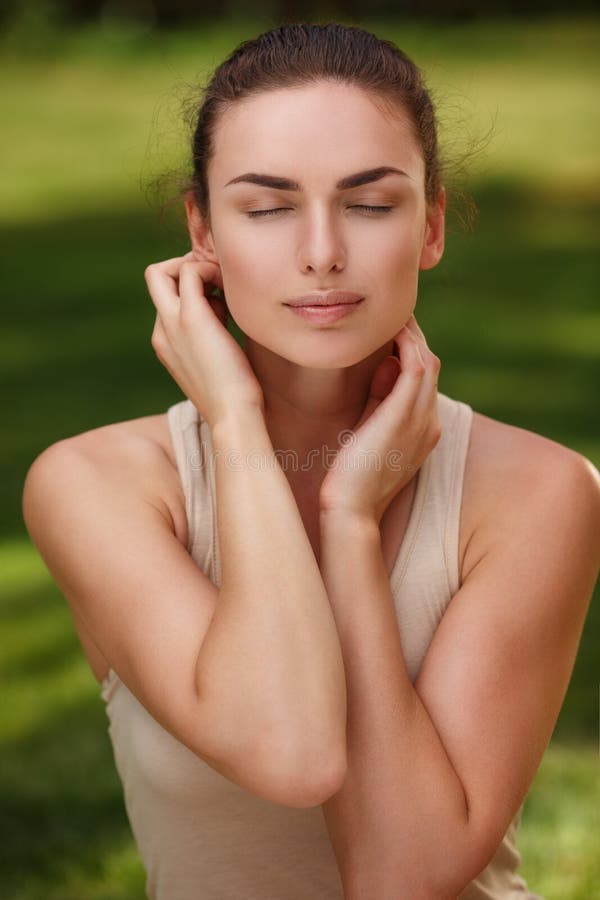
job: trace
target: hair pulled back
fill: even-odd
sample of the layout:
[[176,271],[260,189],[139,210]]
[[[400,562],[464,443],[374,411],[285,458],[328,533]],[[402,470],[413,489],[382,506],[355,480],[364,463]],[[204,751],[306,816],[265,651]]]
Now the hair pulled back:
[[215,129],[221,114],[235,102],[249,96],[266,91],[309,84],[328,79],[355,85],[401,109],[408,117],[415,137],[421,149],[425,165],[425,200],[432,205],[437,200],[441,185],[441,165],[439,156],[435,110],[421,72],[408,56],[393,43],[358,27],[338,23],[316,24],[294,23],[278,27],[242,43],[218,66],[204,91],[204,97],[193,132],[192,144],[193,164],[192,189],[196,204],[205,220],[210,222],[207,170],[214,150],[213,141]]

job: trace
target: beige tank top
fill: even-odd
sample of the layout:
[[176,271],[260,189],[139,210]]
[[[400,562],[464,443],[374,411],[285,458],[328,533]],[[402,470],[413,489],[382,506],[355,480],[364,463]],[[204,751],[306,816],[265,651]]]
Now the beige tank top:
[[[343,900],[342,886],[320,806],[301,810],[269,802],[248,792],[215,771],[159,725],[111,669],[102,686],[116,766],[123,785],[125,807],[147,876],[146,889],[151,900]],[[407,529],[390,577],[404,654],[410,676],[414,682],[433,635],[450,600],[459,588],[459,527],[464,469],[473,412],[469,405],[438,394],[442,436],[417,473],[417,484]],[[221,577],[211,431],[188,399],[168,408],[168,421],[184,492],[189,530],[188,552],[217,587]],[[461,900],[505,900],[528,897],[527,885],[516,872],[521,859],[514,842],[522,811],[521,806],[489,866],[460,894]]]

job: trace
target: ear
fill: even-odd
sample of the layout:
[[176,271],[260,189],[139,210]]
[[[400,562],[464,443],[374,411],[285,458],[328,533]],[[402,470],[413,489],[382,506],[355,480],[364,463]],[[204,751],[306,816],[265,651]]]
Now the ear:
[[194,257],[199,260],[206,260],[212,262],[218,262],[214,245],[212,234],[210,228],[201,214],[192,193],[188,192],[185,196],[185,203],[188,227]]
[[218,268],[216,276],[212,281],[218,287],[223,289],[222,276],[211,230],[208,224],[202,216],[191,191],[185,195],[185,203],[188,227],[194,260],[215,263]]
[[419,268],[425,270],[435,267],[443,255],[445,243],[445,219],[446,197],[445,187],[441,187],[436,203],[432,206],[428,206],[427,211],[424,240],[421,253]]

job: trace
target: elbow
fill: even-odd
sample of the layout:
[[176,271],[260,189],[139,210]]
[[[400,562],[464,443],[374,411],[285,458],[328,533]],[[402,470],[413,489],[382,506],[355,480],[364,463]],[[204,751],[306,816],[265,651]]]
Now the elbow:
[[321,805],[339,791],[345,780],[348,766],[346,746],[338,737],[334,739],[331,734],[313,733],[309,742],[307,735],[291,737],[288,730],[283,737],[280,730],[266,724],[251,733],[248,729],[234,728],[223,722],[223,718],[206,714],[206,703],[202,703],[202,715],[198,717],[198,738],[189,746],[193,752],[226,778],[250,793],[276,804],[296,808],[308,808]]
[[275,752],[273,741],[267,741],[261,748],[266,768],[270,769],[271,777],[279,786],[280,803],[298,808],[307,808],[322,805],[340,790],[345,781],[348,769],[348,761],[345,726],[345,721],[340,734],[329,727],[327,733],[318,729],[306,729],[303,734],[296,733],[294,739],[288,734],[277,742],[279,752]]
[[457,847],[454,853],[449,854],[446,859],[450,865],[443,868],[439,871],[430,871],[430,878],[428,896],[437,900],[456,900],[462,893],[482,872],[491,862],[498,848],[495,843],[493,847],[488,843],[485,848],[477,846],[473,843],[469,844],[463,848],[462,854]]
[[329,773],[324,773],[319,777],[314,777],[303,783],[300,790],[293,790],[288,796],[287,805],[297,808],[310,808],[323,805],[341,789],[345,779],[345,773],[341,776],[338,769]]
[[482,870],[475,871],[465,867],[453,867],[451,871],[446,870],[435,872],[429,871],[425,889],[422,895],[423,900],[456,900]]
[[346,755],[345,752],[342,759],[338,758],[322,769],[320,773],[320,778],[313,780],[309,786],[310,793],[307,794],[308,799],[307,806],[317,806],[323,804],[340,791],[345,781],[348,768]]
[[283,775],[281,767],[274,782],[272,799],[280,804],[296,808],[309,808],[322,805],[341,789],[346,777],[347,769],[347,753],[329,754],[322,750],[315,754],[306,753],[300,760],[296,754],[294,766],[285,767],[288,775]]

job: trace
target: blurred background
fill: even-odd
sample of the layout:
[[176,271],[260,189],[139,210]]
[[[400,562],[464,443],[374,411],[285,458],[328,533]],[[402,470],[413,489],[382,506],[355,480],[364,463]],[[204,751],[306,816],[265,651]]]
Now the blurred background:
[[[416,2],[256,2],[250,12],[243,0],[127,0],[0,3],[0,220],[2,255],[0,359],[7,417],[0,445],[0,627],[2,684],[0,798],[2,898],[17,900],[142,900],[144,876],[128,827],[98,687],[79,647],[66,603],[29,540],[20,514],[23,479],[35,456],[56,440],[111,422],[162,412],[184,397],[149,345],[155,314],[142,278],[145,265],[189,250],[178,203],[174,181],[159,180],[164,173],[185,171],[188,137],[181,106],[236,44],[284,21],[336,19],[365,27],[397,42],[423,69],[439,109],[442,148],[458,163],[449,185],[456,195],[443,263],[422,275],[417,315],[433,349],[443,360],[439,390],[492,417],[542,434],[579,451],[600,467],[598,420],[600,312],[598,304],[600,22],[590,3],[528,2]],[[588,900],[599,891],[598,648],[600,617],[597,592],[590,610],[573,677],[555,732],[526,803],[519,841],[524,877],[547,900]],[[460,201],[461,191],[474,200],[479,215],[469,228],[469,202]]]

